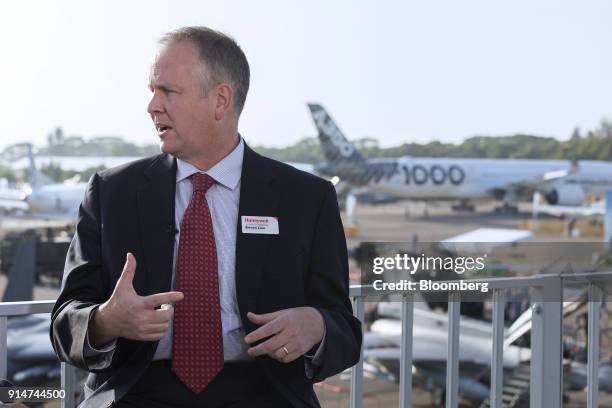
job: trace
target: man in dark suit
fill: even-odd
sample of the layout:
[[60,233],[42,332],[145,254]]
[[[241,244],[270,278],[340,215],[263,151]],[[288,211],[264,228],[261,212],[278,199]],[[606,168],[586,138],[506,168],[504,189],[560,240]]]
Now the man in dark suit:
[[311,383],[342,371],[357,362],[362,339],[360,322],[353,317],[349,299],[346,245],[333,186],[328,182],[252,152],[237,132],[237,126],[249,86],[249,66],[243,53],[233,39],[206,27],[187,27],[166,34],[149,76],[152,96],[148,109],[158,132],[162,154],[96,174],[91,179],[79,211],[76,232],[68,252],[61,293],[52,312],[51,341],[60,359],[89,371],[82,407],[319,407]]

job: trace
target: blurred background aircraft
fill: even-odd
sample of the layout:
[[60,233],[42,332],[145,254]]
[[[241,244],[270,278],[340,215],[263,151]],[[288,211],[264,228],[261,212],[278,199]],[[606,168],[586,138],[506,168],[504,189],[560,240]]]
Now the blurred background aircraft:
[[314,170],[341,183],[348,183],[347,188],[362,187],[392,196],[426,201],[451,200],[461,202],[460,208],[474,210],[473,200],[502,200],[505,207],[517,211],[516,203],[520,200],[531,200],[536,192],[545,199],[548,204],[566,207],[577,207],[582,205],[588,195],[602,195],[612,187],[612,163],[592,160],[576,162],[558,160],[474,159],[442,157],[404,157],[366,160],[355,146],[344,135],[328,113],[320,104],[309,103],[309,108],[327,161],[316,166]]

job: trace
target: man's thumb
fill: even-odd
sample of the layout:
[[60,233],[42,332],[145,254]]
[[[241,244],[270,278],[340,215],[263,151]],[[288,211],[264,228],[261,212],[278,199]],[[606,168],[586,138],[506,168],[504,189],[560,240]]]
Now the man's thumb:
[[126,262],[123,269],[122,273],[116,286],[126,286],[133,287],[133,284],[132,284],[135,273],[136,267],[136,260],[132,253],[128,252],[126,258]]

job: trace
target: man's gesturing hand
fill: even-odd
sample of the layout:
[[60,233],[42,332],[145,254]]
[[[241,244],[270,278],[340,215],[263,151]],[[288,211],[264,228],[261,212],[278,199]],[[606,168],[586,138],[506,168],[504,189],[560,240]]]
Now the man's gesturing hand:
[[[172,292],[160,293],[148,296],[139,296],[134,289],[133,283],[136,267],[136,260],[132,254],[128,253],[125,265],[121,275],[110,298],[99,306],[95,313],[89,328],[90,341],[93,347],[98,347],[119,337],[135,340],[154,341],[161,339],[167,330],[173,314],[172,302],[177,302],[183,299],[184,295],[180,292]],[[155,308],[162,305],[160,309]]]
[[287,363],[293,361],[307,352],[314,346],[322,341],[325,331],[325,324],[321,313],[313,307],[297,307],[260,315],[249,312],[246,316],[254,323],[261,326],[245,337],[246,343],[253,343],[267,337],[271,337],[257,346],[249,348],[248,353],[251,356],[267,355],[279,361]]

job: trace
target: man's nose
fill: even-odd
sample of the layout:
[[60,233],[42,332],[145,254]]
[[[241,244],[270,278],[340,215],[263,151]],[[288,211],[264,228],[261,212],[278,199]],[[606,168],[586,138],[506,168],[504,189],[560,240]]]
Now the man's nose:
[[158,112],[163,112],[163,103],[160,97],[160,93],[158,92],[153,92],[151,98],[151,99],[147,107],[147,112],[151,115]]

